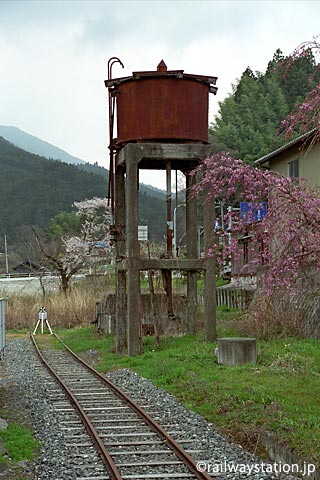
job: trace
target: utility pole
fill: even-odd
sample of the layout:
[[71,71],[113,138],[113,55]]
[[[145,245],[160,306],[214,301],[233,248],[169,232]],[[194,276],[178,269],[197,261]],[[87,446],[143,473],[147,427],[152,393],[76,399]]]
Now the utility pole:
[[9,272],[8,265],[8,258],[7,243],[7,239],[6,235],[4,235],[5,251],[5,260],[6,270],[6,274],[10,273]]

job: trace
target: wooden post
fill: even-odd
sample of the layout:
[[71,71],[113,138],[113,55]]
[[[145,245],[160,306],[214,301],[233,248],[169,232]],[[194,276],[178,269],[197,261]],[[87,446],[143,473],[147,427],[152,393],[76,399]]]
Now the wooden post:
[[205,192],[204,199],[204,248],[205,262],[206,270],[205,268],[204,287],[205,310],[206,340],[210,342],[214,341],[216,338],[216,297],[215,274],[215,258],[210,258],[207,254],[208,250],[214,243],[215,210],[215,202],[213,197],[209,198],[208,192]]
[[128,324],[128,355],[131,356],[137,355],[140,351],[140,326],[139,303],[140,282],[138,264],[138,166],[137,155],[134,149],[131,148],[130,154],[126,160],[126,237],[128,264],[128,283],[127,308],[128,314],[127,318]]
[[119,354],[125,354],[127,347],[126,339],[127,335],[127,307],[126,284],[126,271],[119,270],[118,265],[118,261],[126,255],[125,234],[125,192],[124,169],[123,167],[117,167],[115,174],[115,196],[117,209],[116,207],[115,212],[116,248],[116,293],[115,297],[116,304],[115,308],[116,316],[116,352]]
[[[167,213],[167,230],[166,228],[167,236],[167,254],[168,258],[172,258],[172,236],[173,230],[171,225],[172,221],[171,197],[171,161],[167,159],[166,164],[166,191]],[[164,273],[166,280],[167,303],[167,307],[168,317],[172,317],[174,315],[173,306],[172,280],[172,274],[171,270],[165,270]]]
[[[186,178],[186,225],[187,247],[187,258],[197,258],[197,217],[196,198],[192,196],[192,187],[195,183],[195,177],[187,173]],[[197,315],[197,271],[187,271],[187,332],[193,335],[196,331]]]
[[[184,172],[188,171],[196,165],[199,161],[210,153],[210,149],[207,145],[191,144],[140,143],[134,144],[128,143],[117,153],[116,165],[119,176],[116,180],[119,201],[125,203],[125,209],[116,203],[117,226],[121,226],[125,216],[125,250],[117,246],[117,312],[118,344],[117,351],[122,352],[125,347],[123,332],[126,327],[127,335],[128,355],[137,355],[140,350],[140,330],[139,297],[140,283],[139,270],[159,269],[171,273],[172,269],[180,268],[188,272],[187,288],[188,296],[187,332],[192,333],[196,331],[197,309],[197,269],[206,269],[205,280],[205,287],[207,338],[210,339],[215,336],[215,284],[214,263],[211,259],[203,261],[198,258],[197,239],[197,218],[196,199],[190,196],[190,190],[195,181],[194,177],[187,176],[186,218],[187,222],[187,259],[175,260],[171,258],[166,258],[159,260],[138,258],[138,180],[139,168],[145,168],[149,166],[153,169],[163,168],[165,162],[167,172],[168,212],[168,218],[171,222],[171,168],[179,169]],[[207,245],[214,229],[214,206],[212,216],[207,222]],[[125,194],[121,193],[124,189],[124,178],[120,176],[120,167],[126,170]],[[168,244],[168,257],[172,257],[172,245],[169,233]],[[127,288],[127,304],[126,301],[126,286]]]

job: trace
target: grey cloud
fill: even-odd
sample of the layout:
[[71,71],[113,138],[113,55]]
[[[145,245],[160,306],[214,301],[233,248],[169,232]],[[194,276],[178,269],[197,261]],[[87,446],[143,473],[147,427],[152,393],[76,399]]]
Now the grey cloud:
[[255,15],[258,7],[261,15],[269,2],[240,2],[236,0],[223,1],[153,0],[92,1],[64,0],[1,0],[0,5],[0,25],[2,32],[14,38],[18,31],[27,34],[30,30],[34,31],[39,27],[50,29],[55,26],[66,27],[71,24],[80,23],[83,29],[82,36],[78,39],[83,45],[87,44],[98,48],[114,42],[123,36],[143,37],[144,41],[151,40],[155,43],[159,41],[178,46],[188,45],[195,37],[200,39],[213,34],[219,34],[227,29],[237,34],[248,28],[251,18]]

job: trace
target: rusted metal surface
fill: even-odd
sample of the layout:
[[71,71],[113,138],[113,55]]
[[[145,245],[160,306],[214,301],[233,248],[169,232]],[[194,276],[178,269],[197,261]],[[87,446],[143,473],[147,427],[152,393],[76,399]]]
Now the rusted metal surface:
[[132,77],[124,77],[105,81],[106,87],[114,89],[117,101],[117,145],[120,149],[127,142],[149,141],[184,142],[197,142],[206,143],[208,139],[208,96],[209,92],[216,94],[216,77],[212,77],[197,75],[185,74],[183,70],[167,70],[165,63],[161,61],[156,71],[134,72]]
[[132,141],[153,140],[171,141],[178,140],[183,141],[208,142],[208,85],[192,81],[169,78],[149,78],[138,81],[122,83],[118,88],[119,92],[117,96],[117,126],[118,132],[117,145]]
[[[108,196],[108,202],[111,203],[112,214],[114,217],[114,163],[115,145],[115,141],[113,137],[114,124],[115,102],[115,97],[113,89],[109,87],[108,91],[109,109],[109,159],[110,157],[109,166],[109,173]],[[119,63],[124,69],[124,65],[118,57],[111,57],[108,62],[108,81],[112,80],[112,68],[115,63]]]

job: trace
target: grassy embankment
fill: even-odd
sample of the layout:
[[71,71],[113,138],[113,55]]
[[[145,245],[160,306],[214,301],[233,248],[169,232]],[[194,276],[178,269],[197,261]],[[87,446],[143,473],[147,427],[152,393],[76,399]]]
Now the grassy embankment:
[[[9,423],[7,430],[0,431],[0,438],[2,439],[4,446],[8,453],[9,457],[14,464],[18,463],[20,461],[28,460],[32,460],[35,456],[38,446],[38,442],[34,438],[32,433],[30,429],[20,424],[16,423]],[[2,454],[0,454],[0,463],[8,464],[9,462],[8,458]]]
[[5,387],[1,387],[0,392],[0,417],[6,420],[8,425],[7,430],[0,430],[0,441],[1,445],[0,464],[5,466],[5,469],[10,467],[10,473],[6,472],[6,480],[21,479],[27,478],[21,473],[21,467],[20,462],[24,463],[36,457],[39,446],[38,442],[34,437],[31,429],[26,419],[24,407],[21,409],[19,402],[13,402],[13,395],[17,392],[12,392],[9,386],[9,390]]
[[[320,356],[319,341],[294,338],[290,338],[258,342],[259,356],[257,365],[230,367],[218,365],[212,352],[216,344],[207,344],[200,335],[162,339],[159,345],[154,344],[152,336],[144,340],[144,354],[131,358],[118,356],[114,352],[114,340],[111,336],[104,337],[98,336],[92,327],[61,331],[61,336],[73,350],[84,354],[90,350],[95,350],[97,355],[90,355],[97,363],[98,369],[103,372],[113,369],[123,367],[129,368],[150,379],[158,386],[175,395],[186,407],[198,412],[233,439],[252,451],[263,454],[259,439],[262,429],[274,432],[278,440],[294,448],[301,457],[320,465]],[[219,336],[239,336],[239,328],[228,321],[228,314],[223,314],[224,320],[219,322]]]

